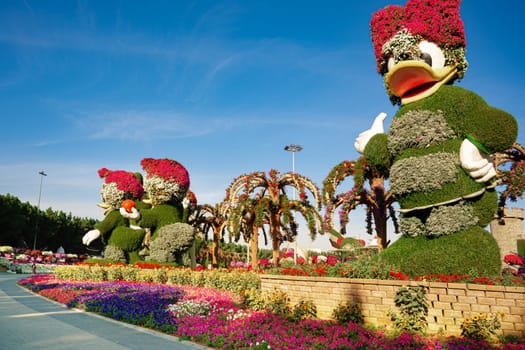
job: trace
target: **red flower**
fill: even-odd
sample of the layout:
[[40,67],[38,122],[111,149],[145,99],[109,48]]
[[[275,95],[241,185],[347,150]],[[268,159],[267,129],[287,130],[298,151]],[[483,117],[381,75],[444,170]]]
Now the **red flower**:
[[523,265],[524,263],[524,261],[522,257],[516,254],[509,254],[504,257],[504,261],[506,264],[513,265]]

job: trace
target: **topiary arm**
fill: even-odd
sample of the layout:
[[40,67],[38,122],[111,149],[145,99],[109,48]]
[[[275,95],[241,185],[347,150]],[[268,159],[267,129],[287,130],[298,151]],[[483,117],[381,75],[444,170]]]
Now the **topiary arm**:
[[117,210],[113,210],[106,214],[105,218],[97,225],[95,229],[88,231],[82,238],[83,244],[89,246],[91,242],[95,240],[101,236],[104,243],[108,239],[106,239],[117,226],[126,226],[128,222],[127,220],[123,218]]
[[509,148],[514,144],[517,136],[517,121],[513,116],[501,110],[488,106],[479,110],[474,119],[471,113],[469,117],[465,138],[460,149],[460,158],[462,166],[476,182],[487,182],[496,176],[496,168],[491,155]]
[[355,141],[354,146],[359,153],[363,153],[369,141],[374,135],[379,134],[383,134],[384,130],[383,123],[386,117],[386,113],[379,113],[376,117],[370,129],[367,130],[359,134]]
[[388,150],[387,143],[387,134],[375,134],[369,141],[363,152],[367,165],[372,169],[384,175],[385,177],[388,176],[389,170],[391,166],[391,159],[390,154]]
[[117,226],[127,226],[128,220],[122,217],[118,210],[111,210],[105,217],[95,228],[100,231],[103,237],[112,232]]
[[502,110],[489,106],[485,107],[468,116],[468,121],[466,126],[466,137],[477,146],[482,151],[486,153],[492,154],[496,152],[500,152],[512,147],[517,138],[518,126],[516,119],[510,114]]
[[157,226],[158,224],[158,216],[155,209],[153,208],[151,209],[145,209],[140,211],[141,216],[139,221],[138,219],[137,223],[138,225],[145,228],[153,228]]

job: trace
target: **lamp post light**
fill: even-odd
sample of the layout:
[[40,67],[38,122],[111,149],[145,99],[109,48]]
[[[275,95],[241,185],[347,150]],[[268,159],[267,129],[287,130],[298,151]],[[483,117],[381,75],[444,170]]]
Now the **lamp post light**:
[[[295,153],[300,151],[304,148],[302,146],[294,144],[291,144],[284,147],[284,150],[292,153],[292,174],[296,173],[295,172]],[[293,199],[295,199],[295,191],[294,189],[293,195]]]
[[36,250],[36,245],[38,232],[39,228],[38,223],[38,218],[40,207],[41,195],[42,191],[43,177],[48,175],[43,171],[43,170],[38,173],[41,177],[39,193],[37,207],[38,211],[37,212],[37,223],[35,233],[33,248],[33,250]]
[[[292,174],[295,174],[295,153],[300,151],[304,148],[302,146],[294,144],[291,144],[284,147],[284,150],[292,153]],[[294,263],[297,263],[297,236],[295,240],[294,259]],[[292,198],[294,201],[296,198],[296,189],[297,188],[293,187]],[[293,213],[292,211],[292,215],[293,217]]]

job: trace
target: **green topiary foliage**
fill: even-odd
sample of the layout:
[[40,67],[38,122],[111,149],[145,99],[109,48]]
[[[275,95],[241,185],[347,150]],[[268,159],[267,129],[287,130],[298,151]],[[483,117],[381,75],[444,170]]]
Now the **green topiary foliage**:
[[150,209],[146,209],[141,211],[141,218],[137,223],[142,227],[152,228],[154,229],[152,237],[153,242],[157,238],[158,234],[158,229],[164,226],[176,223],[181,221],[183,209],[180,203],[174,204],[159,204],[154,207]]
[[388,264],[398,267],[400,271],[407,274],[423,276],[429,274],[476,274],[490,276],[496,276],[500,274],[501,262],[499,247],[493,236],[479,226],[476,226],[458,233],[432,238],[422,236],[416,237],[402,237],[379,254],[382,261]]
[[486,227],[494,219],[494,215],[497,211],[497,207],[498,193],[493,189],[486,191],[478,201],[473,205],[474,211],[474,215],[479,219],[478,226],[482,227]]
[[465,132],[470,126],[470,118],[464,118],[468,115],[477,115],[481,109],[488,105],[480,96],[473,92],[456,86],[448,85],[443,85],[440,89],[430,96],[418,101],[402,106],[396,114],[396,117],[402,116],[405,113],[412,110],[420,110],[441,111],[445,117],[449,126],[461,137],[465,137]]
[[388,170],[391,165],[390,155],[387,146],[387,134],[375,134],[369,141],[364,151],[364,155],[366,159],[368,166],[373,169],[388,176]]
[[[477,128],[471,132],[472,136],[481,141],[484,146],[491,152],[499,151],[510,148],[516,140],[518,128],[517,120],[510,114],[502,110],[493,107],[489,107],[480,111],[480,115],[470,115],[471,121]],[[503,130],[506,132],[495,133],[494,130]]]
[[446,119],[449,126],[462,138],[469,134],[476,138],[491,152],[500,151],[509,148],[516,140],[518,128],[517,121],[513,116],[506,112],[488,105],[485,100],[475,93],[471,91],[455,86],[444,85],[436,93],[426,98],[401,107],[395,117],[401,116],[408,111],[415,110],[421,110],[442,111]]
[[115,228],[120,226],[124,227],[128,226],[129,221],[121,216],[118,210],[110,210],[106,215],[102,221],[98,223],[96,227],[101,233],[103,243],[106,243],[112,232]]
[[517,242],[517,252],[519,256],[524,257],[525,257],[525,239],[518,239]]
[[113,232],[111,236],[108,241],[108,244],[116,246],[120,248],[125,252],[138,251],[140,248],[143,241],[146,232],[142,228],[137,230],[129,227],[118,226]]
[[174,262],[178,261],[182,254],[190,248],[193,244],[195,237],[194,229],[191,225],[183,223],[176,223],[161,227],[158,231],[156,239],[151,242],[150,247],[150,254],[149,259],[160,262]]

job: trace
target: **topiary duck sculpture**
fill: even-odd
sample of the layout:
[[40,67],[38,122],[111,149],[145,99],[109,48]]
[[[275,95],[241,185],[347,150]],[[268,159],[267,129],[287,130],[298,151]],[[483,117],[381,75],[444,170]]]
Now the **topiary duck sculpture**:
[[[359,135],[355,142],[356,149],[363,154],[368,165],[389,175],[390,189],[400,205],[400,226],[403,236],[382,253],[385,259],[399,266],[404,271],[418,274],[435,273],[467,273],[475,270],[479,273],[498,274],[501,264],[497,243],[485,229],[497,211],[497,193],[495,189],[496,170],[491,155],[511,147],[517,138],[517,123],[514,117],[506,112],[488,105],[485,100],[475,93],[451,84],[464,77],[468,65],[465,57],[466,45],[463,24],[459,14],[460,0],[409,0],[405,6],[390,5],[374,13],[371,22],[371,33],[378,73],[383,76],[386,89],[392,103],[400,106],[392,121],[387,134],[382,133],[377,125]],[[375,119],[384,119],[384,114]]]

